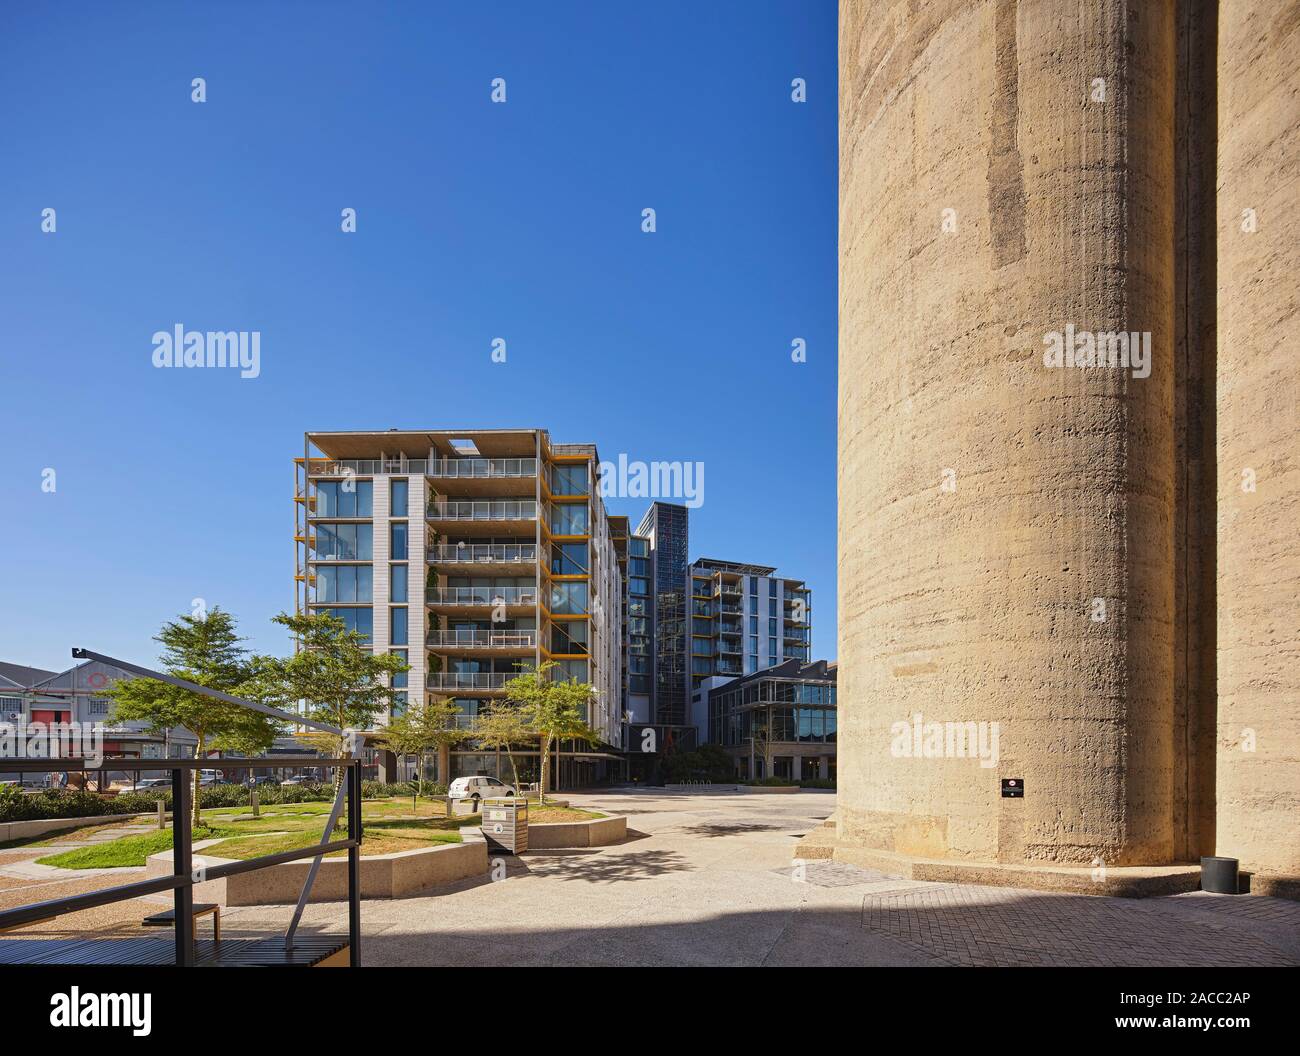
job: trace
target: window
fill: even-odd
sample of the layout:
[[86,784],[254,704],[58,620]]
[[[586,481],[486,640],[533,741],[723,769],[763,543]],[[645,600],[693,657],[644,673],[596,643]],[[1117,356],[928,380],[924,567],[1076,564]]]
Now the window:
[[558,575],[583,575],[589,573],[589,549],[587,543],[554,543],[552,549],[551,573]]
[[315,554],[318,559],[349,560],[368,560],[372,557],[373,543],[373,525],[367,524],[317,524]]
[[778,613],[778,603],[776,599],[769,599],[769,616],[776,616]]
[[642,576],[647,576],[649,572],[648,561],[646,558],[633,557],[629,559],[629,573],[633,575]]
[[749,616],[749,630],[751,634],[758,634],[758,616]]
[[758,591],[758,577],[749,576],[748,579],[748,590],[751,595],[756,595]]
[[407,548],[407,542],[408,526],[406,522],[395,522],[390,523],[390,556],[396,560],[403,560],[408,557]]
[[390,609],[390,643],[394,645],[408,645],[408,609],[404,606],[397,606]]
[[769,637],[768,651],[770,655],[772,655],[771,663],[775,663],[775,654],[777,651],[777,640],[773,637]]
[[316,567],[316,602],[371,602],[373,573],[371,565],[321,565]]
[[317,611],[334,617],[343,621],[346,630],[360,632],[368,642],[371,638],[373,633],[373,610],[369,608],[358,608],[324,608]]
[[587,464],[557,465],[552,468],[551,487],[552,493],[556,495],[585,495],[589,493],[588,489]]
[[408,506],[409,484],[407,479],[403,478],[390,479],[390,517],[408,517]]
[[749,653],[757,656],[758,648],[758,635],[750,635],[749,640]]
[[778,595],[778,580],[774,579],[768,579],[769,594],[769,598],[776,598]]
[[552,626],[551,652],[555,654],[586,654],[588,650],[588,638],[589,630],[587,621],[554,622]]
[[648,579],[633,577],[629,579],[629,592],[634,594],[645,595],[649,595]]
[[552,671],[553,678],[558,681],[571,681],[586,682],[588,673],[588,662],[584,660],[560,660]]
[[88,706],[87,710],[89,715],[108,715],[110,708],[110,700],[99,698],[93,698],[88,701]]
[[588,593],[588,584],[584,582],[557,582],[552,584],[550,593],[551,601],[549,608],[552,613],[565,614],[583,614],[587,613]]
[[584,503],[577,504],[557,504],[552,507],[551,522],[552,533],[558,535],[586,535],[588,531],[588,506]]
[[748,599],[748,613],[752,615],[757,613],[757,597],[751,595]]
[[404,603],[408,601],[409,574],[408,570],[409,566],[404,564],[395,564],[390,566],[390,602]]
[[774,636],[778,634],[778,628],[777,624],[778,622],[776,618],[769,618],[768,623],[768,631],[769,635]]
[[347,518],[372,516],[372,481],[347,479],[343,481],[329,482],[322,482],[317,485],[315,515],[321,517],[334,517]]
[[[391,684],[393,688],[406,688],[409,683],[409,671],[403,671],[393,674]],[[408,650],[404,649],[392,649],[391,652],[401,658],[403,662],[407,662],[409,658]]]
[[629,554],[634,557],[644,557],[648,556],[648,541],[643,538],[633,538],[629,540]]

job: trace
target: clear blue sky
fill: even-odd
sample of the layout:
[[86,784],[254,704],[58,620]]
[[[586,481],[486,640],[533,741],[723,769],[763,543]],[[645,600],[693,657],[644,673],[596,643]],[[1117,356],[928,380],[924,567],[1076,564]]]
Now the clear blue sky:
[[[742,3],[12,4],[0,17],[0,422],[0,659],[61,669],[75,644],[139,660],[157,656],[151,635],[198,596],[234,612],[255,648],[280,651],[287,644],[268,618],[292,604],[292,461],[306,429],[547,427],[557,442],[597,442],[603,456],[705,462],[705,506],[692,513],[692,554],[764,562],[808,579],[814,590],[814,657],[835,655],[836,37],[834,0]],[[151,335],[180,323],[198,330],[261,330],[261,375],[153,369]],[[611,511],[640,517],[643,500],[613,499]],[[358,233],[339,232],[342,208],[357,209]],[[489,362],[493,337],[507,339],[507,364]],[[508,103],[489,101],[492,78],[506,78]],[[207,103],[190,102],[192,78],[207,78]],[[806,78],[808,103],[790,101],[792,78]],[[791,363],[792,339],[807,340],[808,363]],[[57,209],[57,233],[40,232],[44,208]],[[657,210],[657,233],[641,233],[644,207]],[[43,469],[56,470],[56,492],[41,491]]]

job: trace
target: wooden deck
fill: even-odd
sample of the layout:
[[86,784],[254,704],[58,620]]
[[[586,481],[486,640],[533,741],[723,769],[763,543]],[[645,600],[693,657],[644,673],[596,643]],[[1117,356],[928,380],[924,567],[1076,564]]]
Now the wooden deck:
[[[175,966],[176,946],[172,938],[159,935],[123,939],[0,939],[0,965],[59,966]],[[224,939],[218,943],[208,938],[196,941],[196,967],[302,967],[347,966],[349,962],[349,945],[346,938],[327,936],[297,936],[292,950],[286,950],[283,936],[255,939]]]

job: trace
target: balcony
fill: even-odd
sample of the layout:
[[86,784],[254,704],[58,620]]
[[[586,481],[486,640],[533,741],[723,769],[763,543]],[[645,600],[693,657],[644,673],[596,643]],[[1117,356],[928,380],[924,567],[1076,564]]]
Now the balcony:
[[739,640],[733,641],[723,637],[719,642],[718,650],[719,654],[743,655]]
[[307,461],[307,474],[311,477],[340,477],[359,476],[424,474],[429,461],[425,459],[334,459],[312,458]]
[[486,499],[482,500],[437,500],[429,503],[426,512],[426,519],[433,521],[478,522],[492,522],[496,523],[530,521],[538,520],[539,504],[534,500],[504,499]]
[[453,629],[429,632],[426,638],[426,646],[440,652],[479,652],[486,651],[523,654],[534,652],[539,637],[536,630],[508,630],[502,631],[467,629]]
[[738,604],[725,602],[720,605],[719,611],[724,614],[743,615],[743,607]]
[[461,694],[475,692],[498,692],[503,689],[506,680],[516,676],[503,673],[478,673],[440,672],[428,674],[426,678],[426,689],[437,692],[456,692]]
[[715,585],[714,596],[731,595],[736,595],[738,596],[742,594],[742,584],[738,581],[733,582],[722,582]]
[[426,605],[446,609],[491,609],[504,604],[507,608],[514,607],[535,608],[538,602],[539,594],[536,587],[523,586],[487,587],[461,587],[427,588],[426,593]]
[[737,676],[741,674],[741,665],[732,663],[719,662],[717,666],[717,671],[719,674]]
[[510,496],[535,496],[538,471],[538,460],[534,458],[441,458],[430,461],[426,475],[430,480],[436,482],[437,490],[454,494],[495,497]]
[[459,543],[432,545],[426,548],[426,562],[447,568],[460,568],[499,569],[502,565],[530,569],[537,563],[538,549],[536,543],[506,544],[479,544]]

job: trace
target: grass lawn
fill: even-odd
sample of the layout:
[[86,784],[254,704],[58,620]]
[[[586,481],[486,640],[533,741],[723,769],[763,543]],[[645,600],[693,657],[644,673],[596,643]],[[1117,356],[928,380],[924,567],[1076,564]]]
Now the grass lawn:
[[[202,811],[204,826],[194,831],[193,840],[218,839],[222,841],[202,850],[217,857],[244,860],[319,843],[331,804],[323,802],[268,805],[254,818],[247,807],[213,807]],[[364,801],[362,810],[364,833],[362,855],[375,855],[461,842],[460,827],[481,825],[481,814],[447,817],[443,802],[400,798]],[[145,866],[147,856],[172,849],[171,827],[38,858],[38,863],[71,869]],[[536,823],[583,821],[608,816],[597,812],[529,801],[529,818]],[[35,840],[14,842],[34,846],[82,839],[116,825],[100,825],[43,836]]]
[[[37,859],[38,864],[49,865],[70,869],[86,869],[120,867],[144,867],[147,856],[172,849],[172,832],[170,828],[67,851]],[[194,831],[194,840],[205,839],[228,834],[226,829],[210,829],[205,827]]]

